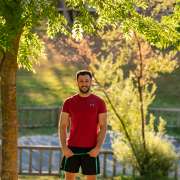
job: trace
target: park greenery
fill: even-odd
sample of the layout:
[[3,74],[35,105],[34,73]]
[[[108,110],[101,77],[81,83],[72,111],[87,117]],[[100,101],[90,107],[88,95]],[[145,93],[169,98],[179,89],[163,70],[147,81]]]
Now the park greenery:
[[[91,63],[89,67],[94,74],[94,79],[96,83],[94,90],[103,93],[109,105],[110,114],[109,115],[110,125],[115,133],[113,147],[115,153],[117,157],[122,163],[129,164],[135,168],[143,178],[160,178],[168,175],[168,171],[173,167],[177,157],[173,145],[168,140],[166,136],[166,124],[162,117],[159,118],[159,122],[155,122],[155,118],[153,114],[149,114],[148,110],[155,97],[156,89],[155,79],[164,73],[172,73],[178,66],[177,60],[171,60],[177,52],[169,53],[163,56],[159,51],[152,51],[152,47],[146,42],[140,38],[135,34],[127,39],[120,29],[115,29],[110,33],[106,31],[103,35],[105,40],[102,44],[103,54],[98,54],[93,53],[88,42],[84,39],[79,45],[71,41],[71,45],[79,50],[80,55],[90,60]],[[114,43],[113,38],[121,45],[119,48],[119,53],[113,54],[107,53]],[[116,36],[121,37],[117,40]],[[127,71],[127,66],[130,66]]]
[[[121,29],[122,35],[125,39],[123,44],[126,50],[121,50],[120,56],[116,57],[115,61],[113,61],[112,55],[98,61],[92,61],[91,68],[94,73],[96,82],[99,86],[104,94],[111,109],[109,117],[112,129],[115,133],[113,144],[113,148],[116,156],[122,163],[129,164],[137,170],[142,178],[147,179],[166,177],[176,161],[177,156],[174,147],[168,140],[165,135],[166,134],[165,127],[166,123],[160,116],[159,124],[155,126],[155,118],[152,114],[148,114],[148,109],[153,100],[154,100],[156,87],[154,80],[161,74],[166,73],[170,73],[177,68],[177,61],[172,61],[170,57],[173,53],[166,53],[168,56],[157,55],[158,53],[151,54],[150,59],[147,55],[147,46],[152,46],[152,42],[148,44],[143,42],[149,38],[137,34],[134,30],[129,27],[130,30],[128,39],[126,33],[123,33],[123,29]],[[129,59],[131,59],[132,52],[134,53],[133,60],[131,63],[132,68],[129,69],[129,72],[124,72],[122,67],[127,64]],[[159,43],[155,45],[158,48],[162,48]],[[127,47],[129,48],[127,53]]]
[[[94,62],[90,66],[95,75],[95,80],[107,99],[110,111],[109,118],[110,124],[114,133],[113,142],[113,149],[117,158],[123,163],[133,166],[139,173],[142,177],[151,179],[168,175],[175,162],[177,157],[173,145],[168,140],[165,135],[166,135],[165,121],[160,117],[158,125],[155,127],[155,119],[154,115],[148,113],[148,109],[155,96],[156,84],[152,81],[158,77],[160,73],[171,73],[177,66],[177,62],[165,58],[163,59],[158,59],[158,56],[153,56],[149,59],[144,59],[142,55],[141,49],[139,49],[140,56],[136,56],[136,59],[133,60],[133,68],[125,75],[123,68],[127,63],[128,55],[127,57],[126,51],[121,51],[121,56],[117,58],[113,63],[112,59],[112,55],[102,60]],[[133,42],[137,42],[137,50],[138,48],[138,44],[145,45],[143,41],[139,39],[134,35],[134,37],[126,43],[133,44]]]
[[[123,34],[128,38],[132,36],[137,40],[139,56],[141,56],[141,40],[146,41],[151,45],[161,50],[179,50],[179,37],[178,28],[179,12],[178,1],[173,2],[173,7],[171,12],[157,20],[153,17],[159,11],[157,7],[155,12],[152,17],[147,13],[149,6],[148,1],[126,0],[119,1],[109,0],[103,1],[91,0],[87,1],[77,0],[65,0],[67,7],[78,12],[74,18],[74,22],[72,26],[68,24],[65,18],[57,10],[57,0],[32,0],[28,1],[24,0],[0,0],[0,44],[1,58],[0,62],[1,84],[1,98],[2,120],[2,172],[1,179],[4,180],[10,179],[17,180],[17,149],[18,125],[16,107],[16,77],[17,69],[22,67],[28,70],[33,70],[32,64],[37,62],[37,58],[43,51],[43,44],[36,32],[35,29],[43,23],[46,23],[47,34],[51,37],[55,36],[59,32],[69,35],[71,34],[76,40],[80,40],[84,34],[97,34],[97,30],[104,30],[110,28],[121,28]],[[137,68],[134,72],[129,74],[127,82],[118,73],[116,78],[111,77],[112,83],[104,85],[109,86],[114,83],[123,82],[132,88],[135,100],[132,100],[132,103],[137,103],[135,106],[137,111],[136,120],[140,118],[141,122],[137,126],[141,129],[142,141],[137,145],[142,145],[142,162],[150,161],[148,154],[146,134],[147,129],[145,123],[147,108],[151,99],[151,94],[154,90],[151,80],[151,72],[155,76],[162,71],[172,71],[173,67],[175,68],[174,62],[170,62],[163,58],[160,60],[155,59],[144,64],[142,57],[133,62]],[[142,175],[148,173],[146,167],[140,166],[141,160],[136,153],[135,143],[131,148],[135,156],[138,170],[142,170]],[[117,65],[112,64],[112,69],[120,71],[119,68],[121,61],[117,61]],[[127,136],[127,132],[123,126],[126,137],[134,138],[130,135]],[[144,65],[148,69],[143,74]],[[164,67],[160,66],[164,63]],[[128,116],[127,123],[130,118]],[[90,9],[94,11],[91,13]],[[123,81],[118,81],[119,79]],[[113,87],[118,92],[118,90]]]

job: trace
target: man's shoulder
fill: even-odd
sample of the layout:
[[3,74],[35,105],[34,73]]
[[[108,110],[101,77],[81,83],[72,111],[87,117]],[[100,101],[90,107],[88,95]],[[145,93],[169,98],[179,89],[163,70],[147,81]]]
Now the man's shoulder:
[[73,94],[75,95],[70,96],[67,98],[66,98],[64,102],[70,102],[78,96],[78,94]]
[[97,100],[99,101],[103,101],[104,103],[104,99],[98,95],[92,93],[92,97]]

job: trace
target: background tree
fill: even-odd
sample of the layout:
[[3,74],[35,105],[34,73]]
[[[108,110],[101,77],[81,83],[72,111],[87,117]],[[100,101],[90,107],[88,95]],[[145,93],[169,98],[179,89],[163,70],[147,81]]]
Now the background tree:
[[14,180],[18,179],[17,154],[18,123],[17,117],[16,104],[16,74],[18,67],[23,67],[29,70],[32,70],[32,64],[37,61],[37,57],[43,52],[43,45],[36,32],[35,27],[45,23],[45,28],[47,29],[47,33],[51,36],[55,34],[60,31],[62,32],[66,32],[65,25],[66,25],[66,21],[64,17],[58,13],[57,8],[57,1],[45,0],[32,0],[28,1],[24,0],[16,0],[18,1],[10,0],[0,0],[0,48],[2,56],[0,62],[1,86],[1,99],[2,121],[2,167],[1,180],[7,180],[11,179]]
[[[134,67],[125,75],[122,67],[127,63],[126,59],[119,57],[113,62],[111,56],[101,62],[97,61],[93,64],[92,68],[95,73],[96,80],[101,88],[102,88],[110,107],[110,123],[113,131],[116,132],[114,137],[113,148],[117,157],[124,163],[128,163],[134,167],[143,177],[150,178],[161,176],[166,176],[169,170],[173,166],[176,156],[174,149],[170,142],[169,143],[165,137],[165,122],[161,117],[157,131],[154,122],[155,117],[151,114],[148,117],[148,108],[155,96],[156,87],[153,80],[158,77],[158,73],[170,73],[176,68],[177,62],[168,60],[168,57],[153,56],[149,56],[145,59],[140,47],[142,42],[138,38],[137,45],[139,49],[140,56],[134,57],[133,63]],[[134,43],[137,39],[136,35],[134,35],[132,41],[127,43]],[[143,46],[148,46],[144,41]]]
[[[115,59],[111,54],[105,58],[98,59],[96,54],[93,53],[86,40],[82,40],[80,44],[71,41],[72,46],[78,49],[80,56],[91,61],[90,68],[93,72],[98,88],[94,89],[104,94],[109,105],[109,116],[110,124],[114,133],[113,140],[113,149],[117,157],[121,162],[132,165],[140,174],[142,176],[146,178],[156,178],[160,176],[167,176],[168,172],[174,165],[176,158],[176,154],[174,148],[166,137],[165,126],[165,122],[161,117],[158,126],[155,126],[155,118],[152,113],[149,115],[148,109],[155,97],[156,86],[154,81],[161,73],[170,73],[177,68],[177,60],[170,60],[175,54],[168,54],[165,56],[160,55],[156,52],[153,52],[150,46],[145,42],[139,39],[137,43],[137,37],[133,36],[131,40],[126,41],[124,37],[122,46],[120,49],[120,55]],[[125,67],[129,61],[133,54],[133,60],[131,63],[131,67],[128,71]],[[139,46],[139,42],[144,48],[144,52],[141,51],[141,59],[138,50]]]
[[[160,51],[156,48],[152,48],[149,44],[144,42],[137,34],[132,31],[129,35],[123,32],[121,28],[104,33],[106,45],[103,48],[106,58],[98,59],[96,54],[92,53],[86,40],[82,40],[80,44],[71,41],[70,45],[78,49],[80,55],[85,59],[89,59],[93,66],[90,67],[94,73],[96,81],[107,98],[110,105],[110,109],[112,110],[111,117],[112,129],[121,134],[121,136],[116,136],[115,140],[114,149],[119,158],[125,162],[131,163],[139,172],[143,176],[149,177],[155,175],[156,178],[159,175],[167,175],[168,170],[171,168],[176,158],[176,155],[171,144],[166,140],[164,131],[165,127],[164,122],[161,118],[158,128],[158,132],[155,131],[154,122],[154,117],[151,113],[149,120],[148,115],[148,108],[154,99],[155,87],[153,80],[157,78],[159,73],[170,73],[176,68],[177,62],[175,61],[171,61],[172,57],[174,59],[176,52],[167,54],[165,55],[163,51]],[[107,50],[114,48],[114,42],[121,47],[118,53],[107,56]],[[129,60],[132,60],[131,65],[130,72],[123,73],[122,70]],[[105,34],[110,34],[108,39]],[[113,35],[117,37],[114,40],[112,37]],[[169,45],[173,48],[178,46]],[[150,121],[150,125],[147,126],[148,121]],[[165,44],[163,48],[167,48]],[[158,47],[160,48],[159,44],[158,42]],[[176,31],[174,32],[177,36]],[[113,43],[109,42],[112,40]]]

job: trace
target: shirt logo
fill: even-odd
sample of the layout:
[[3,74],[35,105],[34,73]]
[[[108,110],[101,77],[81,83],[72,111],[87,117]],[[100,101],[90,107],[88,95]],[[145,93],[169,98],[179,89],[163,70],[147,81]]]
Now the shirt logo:
[[90,106],[91,107],[95,107],[95,104],[91,103]]

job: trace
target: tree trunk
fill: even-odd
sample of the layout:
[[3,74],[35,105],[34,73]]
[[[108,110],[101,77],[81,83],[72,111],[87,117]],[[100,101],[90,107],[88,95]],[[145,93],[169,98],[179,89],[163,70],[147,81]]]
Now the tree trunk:
[[1,74],[1,99],[2,105],[1,103],[2,113],[2,172],[1,179],[4,180],[16,180],[18,179],[17,172],[17,147],[18,129],[18,125],[16,109],[16,77],[17,65],[16,58],[12,54],[8,52],[6,55]]
[[10,50],[5,53],[5,59],[2,65],[1,72],[1,98],[2,120],[2,165],[1,180],[17,180],[18,178],[17,156],[18,154],[17,150],[18,128],[18,124],[16,108],[16,83],[17,61],[17,55],[19,44],[19,38],[17,38],[12,42],[13,46]]

